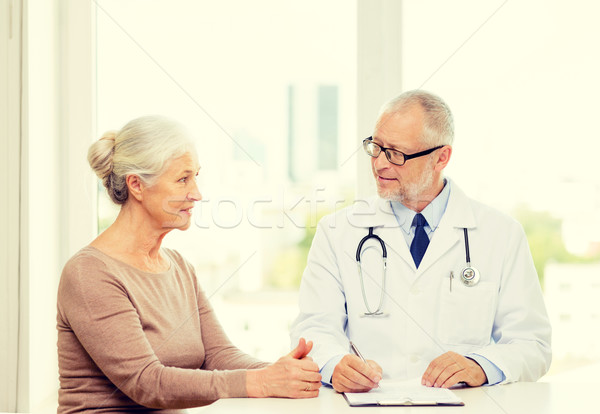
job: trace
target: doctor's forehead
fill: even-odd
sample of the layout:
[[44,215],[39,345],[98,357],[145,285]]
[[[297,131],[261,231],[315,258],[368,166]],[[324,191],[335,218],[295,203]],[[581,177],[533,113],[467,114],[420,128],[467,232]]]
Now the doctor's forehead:
[[424,114],[421,108],[417,107],[402,111],[390,113],[385,113],[381,115],[376,124],[373,134],[373,139],[379,143],[381,143],[385,146],[399,146],[411,148],[416,144],[418,144],[423,131]]

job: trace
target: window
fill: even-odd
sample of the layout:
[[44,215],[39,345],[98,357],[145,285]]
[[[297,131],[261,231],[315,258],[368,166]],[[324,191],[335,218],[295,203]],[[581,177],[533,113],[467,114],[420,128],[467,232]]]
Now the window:
[[[171,116],[188,126],[196,139],[201,166],[199,187],[205,199],[194,209],[194,226],[186,232],[172,231],[164,243],[179,250],[195,265],[201,285],[207,291],[223,325],[234,343],[257,357],[272,360],[289,351],[288,327],[297,314],[297,290],[318,217],[353,200],[355,184],[355,162],[339,165],[355,151],[355,3],[342,0],[297,2],[275,0],[208,2],[186,1],[125,2],[99,0],[97,24],[98,106],[98,136],[108,129],[117,129],[134,117],[155,113]],[[99,230],[111,223],[118,209],[108,201],[103,188],[99,187]],[[144,19],[140,19],[139,8],[144,7]]]

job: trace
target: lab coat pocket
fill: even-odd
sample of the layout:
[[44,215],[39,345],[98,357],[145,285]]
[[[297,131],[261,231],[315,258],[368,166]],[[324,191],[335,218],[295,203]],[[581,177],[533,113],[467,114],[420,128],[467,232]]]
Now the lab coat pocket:
[[497,294],[495,287],[481,284],[471,287],[456,284],[457,286],[450,291],[443,289],[441,295],[440,308],[440,319],[438,329],[438,336],[443,343],[451,345],[469,345],[484,346],[490,343],[496,306]]

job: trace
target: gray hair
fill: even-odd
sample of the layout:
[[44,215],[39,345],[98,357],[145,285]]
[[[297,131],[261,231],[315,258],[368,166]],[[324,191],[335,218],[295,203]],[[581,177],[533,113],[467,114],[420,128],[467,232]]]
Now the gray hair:
[[418,103],[423,108],[425,115],[425,119],[422,137],[421,138],[424,143],[432,147],[442,145],[452,145],[454,137],[454,123],[452,114],[449,107],[439,96],[423,90],[413,90],[407,91],[385,103],[380,110],[379,116],[389,113],[400,112]]
[[127,175],[137,175],[147,185],[152,186],[169,161],[190,152],[195,158],[195,150],[189,134],[182,125],[168,118],[160,116],[145,116],[133,120],[128,123],[119,131],[108,131],[97,141],[92,144],[88,151],[88,162],[96,174],[101,180],[113,202],[120,205],[125,204],[128,198]]

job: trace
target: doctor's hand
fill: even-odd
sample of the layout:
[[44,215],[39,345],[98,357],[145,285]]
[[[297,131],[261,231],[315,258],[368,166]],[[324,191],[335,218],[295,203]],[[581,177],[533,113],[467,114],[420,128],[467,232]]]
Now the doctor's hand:
[[487,378],[482,368],[473,360],[451,351],[449,351],[436,358],[431,362],[423,375],[421,384],[429,387],[448,388],[460,382],[463,382],[470,386],[479,386],[487,382]]
[[377,387],[382,377],[382,368],[375,362],[367,359],[367,363],[363,362],[358,356],[351,354],[346,354],[334,369],[331,380],[334,389],[339,392],[366,392]]
[[311,350],[313,345],[311,341],[307,343],[304,338],[301,338],[297,347],[288,354],[280,359],[276,362],[262,369],[248,370],[246,376],[246,386],[248,397],[276,397],[299,398],[312,398],[318,396],[321,385],[321,377],[318,366],[311,358],[307,356]]

